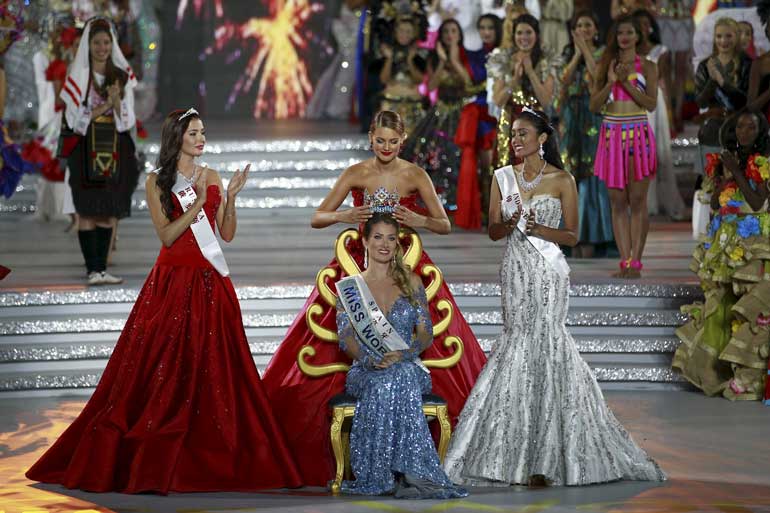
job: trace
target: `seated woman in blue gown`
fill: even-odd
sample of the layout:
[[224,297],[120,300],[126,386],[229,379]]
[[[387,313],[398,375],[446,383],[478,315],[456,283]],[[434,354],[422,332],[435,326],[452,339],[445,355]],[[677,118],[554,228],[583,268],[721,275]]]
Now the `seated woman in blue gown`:
[[404,265],[401,246],[398,242],[399,223],[389,214],[376,213],[365,224],[363,232],[366,251],[365,270],[360,275],[346,277],[338,282],[337,323],[340,346],[354,361],[346,380],[346,392],[358,399],[350,435],[350,458],[355,481],[342,481],[342,493],[370,495],[394,494],[398,498],[416,498],[435,499],[465,497],[467,492],[451,483],[442,469],[422,408],[422,395],[431,391],[431,377],[417,356],[433,342],[432,327],[425,290],[420,279]]

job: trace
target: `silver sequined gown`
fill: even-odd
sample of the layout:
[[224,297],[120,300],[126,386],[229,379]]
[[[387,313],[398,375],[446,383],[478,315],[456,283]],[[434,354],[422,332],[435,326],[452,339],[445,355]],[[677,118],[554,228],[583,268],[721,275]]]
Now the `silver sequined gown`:
[[[526,484],[530,475],[543,474],[553,485],[581,485],[624,479],[657,481],[666,479],[663,472],[632,439],[607,406],[599,387],[588,366],[581,357],[565,325],[568,309],[569,279],[556,273],[519,231],[515,230],[507,239],[501,271],[504,328],[461,413],[444,465],[448,475],[454,482],[482,486],[504,486],[510,484]],[[561,217],[561,204],[559,199],[539,194],[523,206],[525,212],[534,207],[537,223],[558,229]]]

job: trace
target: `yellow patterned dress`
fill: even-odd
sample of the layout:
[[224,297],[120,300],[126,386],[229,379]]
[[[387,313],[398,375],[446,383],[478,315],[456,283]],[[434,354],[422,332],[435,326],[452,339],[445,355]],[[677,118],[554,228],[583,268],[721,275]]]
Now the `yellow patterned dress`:
[[[734,180],[727,178],[713,194],[719,194],[719,210],[714,213],[708,232],[696,248],[690,268],[700,279],[706,300],[682,308],[691,318],[675,332],[682,342],[674,357],[673,368],[709,396],[720,395],[732,400],[761,400],[764,394],[770,336],[770,287],[770,214],[767,210],[767,202],[758,212],[752,209]],[[766,157],[756,154],[748,158],[745,175],[754,188],[767,187],[770,176],[770,163]],[[713,189],[713,175],[721,166],[718,154],[709,154],[704,187]]]

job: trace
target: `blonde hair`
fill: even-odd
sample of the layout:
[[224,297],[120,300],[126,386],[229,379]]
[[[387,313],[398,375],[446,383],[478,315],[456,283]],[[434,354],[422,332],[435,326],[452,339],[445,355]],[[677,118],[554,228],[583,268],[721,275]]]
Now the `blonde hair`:
[[727,17],[721,17],[716,22],[714,26],[712,49],[712,55],[716,56],[718,52],[716,41],[716,30],[720,27],[726,27],[734,31],[736,43],[734,51],[734,57],[738,56],[741,50],[740,49],[738,40],[739,34],[739,27],[738,22],[731,18]]

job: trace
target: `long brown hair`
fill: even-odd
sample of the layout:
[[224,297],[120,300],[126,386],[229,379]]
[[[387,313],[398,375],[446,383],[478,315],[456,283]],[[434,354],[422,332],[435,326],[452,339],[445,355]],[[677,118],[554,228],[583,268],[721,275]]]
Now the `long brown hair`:
[[607,44],[597,68],[597,72],[595,80],[597,89],[603,88],[606,83],[610,64],[613,60],[617,61],[619,53],[619,48],[617,40],[617,34],[619,26],[625,24],[631,25],[637,35],[637,49],[641,39],[641,29],[637,18],[629,14],[620,17],[613,23],[608,32],[607,37]]
[[411,276],[412,272],[404,263],[403,249],[398,241],[398,235],[400,230],[400,226],[397,220],[391,215],[387,213],[374,213],[365,224],[363,228],[363,235],[367,242],[375,225],[382,223],[389,225],[395,228],[396,232],[397,242],[394,257],[391,261],[389,269],[389,273],[398,287],[411,304],[416,305],[415,292],[411,283]]
[[181,109],[177,109],[168,114],[163,123],[161,133],[161,145],[157,165],[160,169],[157,175],[156,185],[160,190],[160,199],[163,212],[169,220],[173,220],[172,215],[174,208],[172,197],[172,189],[176,181],[178,158],[182,145],[184,135],[192,119],[200,119],[198,114],[190,114],[179,120],[186,111]]
[[119,43],[113,39],[110,24],[106,19],[96,19],[91,24],[89,31],[89,60],[90,78],[91,84],[101,97],[106,99],[108,96],[107,87],[117,82],[119,84],[122,98],[124,91],[124,87],[128,80],[128,74],[116,66],[113,61],[111,55],[108,57],[105,68],[105,79],[101,86],[95,81],[93,73],[93,67],[91,63],[90,48],[91,42],[98,33],[106,33],[113,46]]

